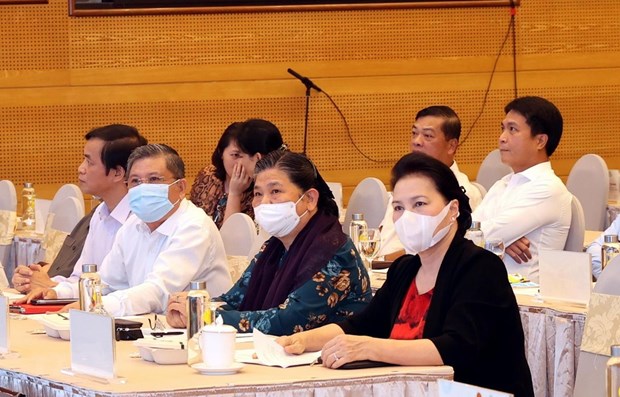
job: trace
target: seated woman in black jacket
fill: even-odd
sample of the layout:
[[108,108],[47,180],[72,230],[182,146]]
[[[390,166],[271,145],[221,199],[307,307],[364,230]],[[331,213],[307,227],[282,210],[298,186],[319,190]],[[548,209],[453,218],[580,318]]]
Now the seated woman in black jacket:
[[360,360],[372,360],[401,365],[451,365],[454,369],[454,380],[512,393],[516,396],[534,396],[531,376],[524,352],[524,337],[516,300],[509,284],[505,267],[498,257],[465,239],[464,234],[471,222],[468,200],[450,169],[439,161],[421,153],[411,153],[400,159],[392,171],[394,219],[396,231],[408,254],[395,261],[390,268],[385,283],[364,311],[342,322],[279,338],[278,342],[290,353],[322,350],[323,365],[335,369],[347,363]]

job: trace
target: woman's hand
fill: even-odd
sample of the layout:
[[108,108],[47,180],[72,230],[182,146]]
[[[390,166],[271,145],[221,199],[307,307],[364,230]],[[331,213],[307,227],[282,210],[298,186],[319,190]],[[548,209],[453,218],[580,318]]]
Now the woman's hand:
[[285,352],[289,354],[301,354],[305,352],[306,348],[305,334],[306,333],[302,332],[286,336],[277,337],[276,342],[284,347]]
[[338,368],[347,363],[355,361],[374,359],[371,355],[372,342],[372,338],[365,336],[347,335],[343,334],[337,336],[326,343],[322,350],[321,357],[324,366],[331,368]]
[[174,328],[185,328],[187,325],[187,314],[186,310],[187,292],[182,292],[173,294],[169,298],[166,313],[166,320],[169,325]]
[[236,163],[233,168],[232,176],[230,176],[229,189],[229,196],[241,196],[245,190],[247,190],[252,182],[252,176],[248,174],[242,164]]

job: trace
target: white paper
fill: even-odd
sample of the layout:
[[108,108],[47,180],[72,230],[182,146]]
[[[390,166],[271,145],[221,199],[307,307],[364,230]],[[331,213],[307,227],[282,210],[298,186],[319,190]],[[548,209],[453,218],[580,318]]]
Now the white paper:
[[[277,366],[285,368],[291,366],[308,365],[314,362],[320,356],[321,352],[315,352],[305,353],[298,355],[292,355],[285,352],[283,347],[276,342],[274,336],[266,335],[256,329],[253,330],[254,349],[240,350],[236,351],[236,361],[247,363],[257,364],[269,366]],[[253,358],[254,352],[258,358]]]
[[71,370],[75,372],[89,375],[106,379],[110,379],[115,378],[115,348],[114,319],[109,316],[77,310],[70,310],[71,356]]

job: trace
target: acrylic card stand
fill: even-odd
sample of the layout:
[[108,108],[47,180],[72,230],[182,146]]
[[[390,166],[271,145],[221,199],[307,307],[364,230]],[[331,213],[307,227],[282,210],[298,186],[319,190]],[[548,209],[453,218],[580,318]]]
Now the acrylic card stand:
[[71,368],[61,370],[64,374],[81,377],[101,383],[112,384],[126,383],[126,379],[117,376],[115,369],[115,343],[114,318],[106,315],[75,310],[71,310],[70,314],[71,354]]

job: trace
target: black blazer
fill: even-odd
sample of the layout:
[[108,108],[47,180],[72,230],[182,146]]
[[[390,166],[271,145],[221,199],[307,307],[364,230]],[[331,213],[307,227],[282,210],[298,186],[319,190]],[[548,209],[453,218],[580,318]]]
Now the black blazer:
[[[504,264],[497,256],[476,246],[468,240],[457,236],[452,242],[442,262],[427,315],[423,336],[434,343],[445,364],[454,367],[454,380],[510,393],[518,397],[528,397],[534,395],[531,377],[524,350],[524,336],[516,299],[509,284]],[[388,339],[408,290],[421,265],[419,256],[405,255],[397,260],[390,266],[385,283],[365,310],[339,324],[346,333]]]

